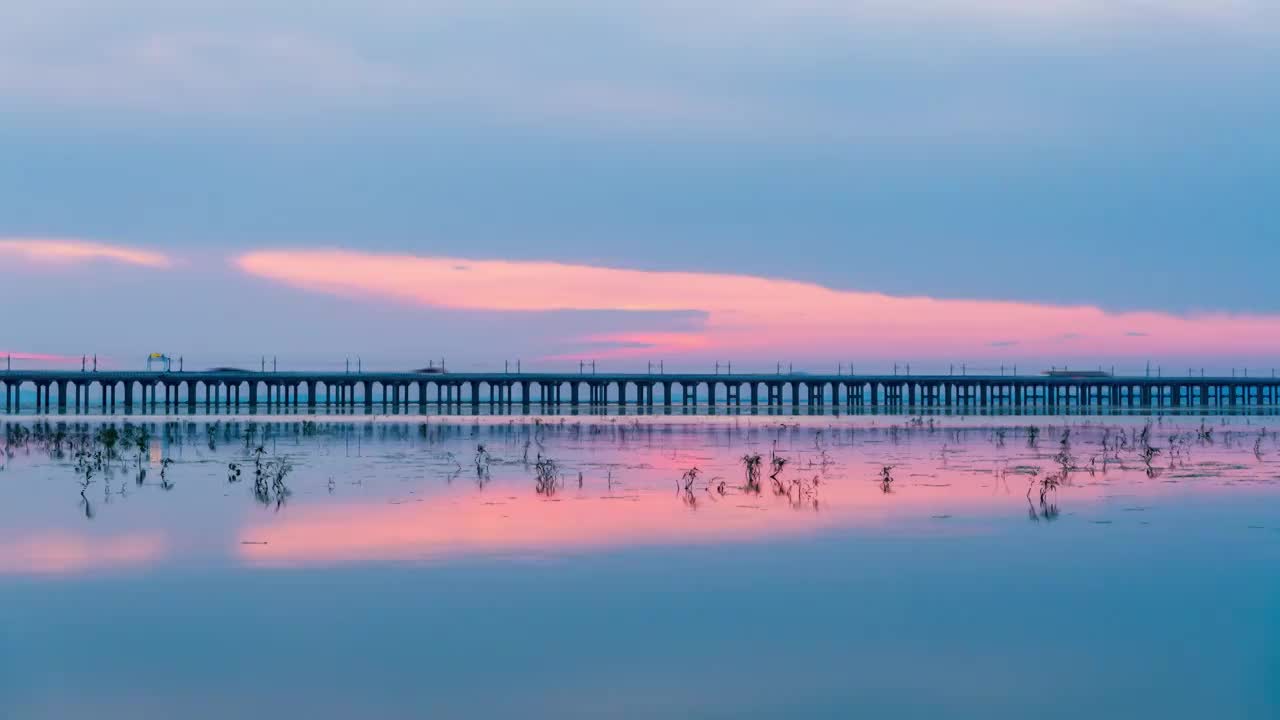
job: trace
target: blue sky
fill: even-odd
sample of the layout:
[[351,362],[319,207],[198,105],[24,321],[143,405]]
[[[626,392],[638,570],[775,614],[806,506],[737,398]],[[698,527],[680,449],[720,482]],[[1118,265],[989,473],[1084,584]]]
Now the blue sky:
[[[955,0],[650,3],[329,1],[317,3],[18,0],[0,8],[0,238],[74,238],[155,250],[182,260],[162,273],[105,265],[0,271],[4,296],[39,302],[40,311],[8,320],[0,350],[78,354],[83,343],[124,359],[158,344],[190,347],[194,357],[255,355],[263,345],[305,361],[329,352],[316,338],[314,309],[365,324],[354,341],[390,362],[442,350],[478,363],[509,355],[556,357],[582,349],[565,339],[635,330],[676,331],[697,323],[697,313],[465,311],[308,291],[237,272],[232,259],[255,250],[328,248],[429,257],[546,261],[608,267],[764,276],[885,294],[1096,306],[1108,311],[1279,313],[1276,189],[1280,187],[1280,6],[1255,0],[1138,2]],[[63,330],[98,300],[150,306],[157,325],[149,330],[81,330],[89,339],[72,342]],[[428,348],[388,339],[393,328],[417,325],[441,339]],[[860,352],[851,346],[824,352],[788,347],[785,354],[826,359]],[[185,308],[156,309],[153,297],[190,297]],[[240,326],[246,312],[262,317],[262,338]],[[1213,348],[1188,348],[1172,354],[1204,360]]]

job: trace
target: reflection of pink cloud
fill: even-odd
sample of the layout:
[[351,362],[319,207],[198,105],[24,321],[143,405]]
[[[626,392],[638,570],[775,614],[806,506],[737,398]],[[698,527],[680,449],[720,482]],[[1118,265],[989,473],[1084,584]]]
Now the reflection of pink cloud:
[[98,538],[62,533],[48,533],[0,543],[0,574],[68,574],[99,569],[143,566],[155,561],[164,554],[164,539],[155,534],[134,534],[103,538]]
[[509,500],[494,506],[474,502],[450,503],[436,501],[409,505],[350,505],[299,509],[280,521],[243,530],[240,552],[250,563],[276,565],[339,563],[375,559],[439,558],[503,552],[536,552],[569,548],[592,549],[660,543],[716,542],[736,538],[804,532],[819,528],[824,518],[798,513],[767,513],[757,510],[717,514],[713,520],[696,513],[672,512],[673,497],[606,500],[595,498],[579,501],[566,497],[565,501]]
[[[699,544],[802,535],[831,527],[879,524],[888,520],[891,512],[901,512],[910,506],[899,501],[891,511],[873,483],[865,483],[840,501],[824,490],[824,512],[790,509],[784,499],[736,494],[717,500],[704,492],[697,493],[700,510],[687,510],[673,494],[645,492],[626,497],[612,498],[563,492],[558,503],[529,498],[507,498],[487,505],[468,498],[451,502],[435,497],[420,503],[388,504],[346,504],[339,507],[294,508],[287,516],[241,530],[239,552],[249,564],[276,565],[336,564],[372,560],[453,558],[496,553],[530,553],[668,544]],[[990,502],[989,496],[976,499],[977,504]]]
[[168,267],[172,264],[168,257],[159,253],[125,246],[73,239],[0,239],[0,254],[10,254],[33,261],[51,263],[70,263],[103,260],[156,268]]
[[[999,496],[967,470],[936,470],[923,480],[946,488],[915,488],[908,468],[902,468],[898,490],[890,497],[883,494],[870,467],[863,476],[829,481],[819,490],[820,508],[816,512],[808,502],[773,496],[768,484],[760,495],[744,494],[732,486],[725,497],[706,490],[695,491],[696,509],[687,508],[672,491],[654,491],[652,483],[678,477],[688,465],[661,451],[645,456],[646,479],[635,477],[621,497],[601,497],[599,490],[562,489],[555,500],[495,493],[487,503],[461,489],[394,505],[373,502],[291,508],[289,513],[243,527],[237,552],[249,564],[275,566],[340,564],[373,560],[440,559],[489,554],[582,551],[649,545],[711,544],[793,537],[839,527],[890,527],[905,520],[907,533],[983,533],[981,526],[955,527],[913,524],[942,508],[975,516],[1024,511],[1025,476],[1007,481],[1014,489]],[[1107,490],[1098,486],[1072,488],[1073,503],[1098,502]],[[741,480],[728,479],[730,487]]]
[[298,287],[337,294],[379,297],[445,308],[500,311],[605,310],[664,312],[695,311],[706,315],[700,330],[686,333],[623,332],[582,339],[615,346],[589,355],[695,354],[702,349],[774,355],[778,348],[825,347],[839,353],[855,347],[862,356],[885,354],[900,356],[944,355],[974,357],[1015,354],[1023,357],[1194,355],[1210,351],[1219,355],[1259,355],[1280,352],[1280,316],[1209,313],[1185,316],[1159,312],[1108,312],[1092,306],[1059,306],[1020,302],[903,297],[827,288],[816,284],[741,275],[644,271],[543,262],[519,262],[372,254],[342,251],[257,251],[237,258],[237,265],[246,272]]

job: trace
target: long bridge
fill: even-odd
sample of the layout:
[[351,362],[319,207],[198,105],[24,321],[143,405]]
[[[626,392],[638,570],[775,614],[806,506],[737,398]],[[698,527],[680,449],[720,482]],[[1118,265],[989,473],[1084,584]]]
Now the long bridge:
[[409,412],[436,408],[453,412],[531,408],[550,410],[615,407],[664,408],[738,408],[863,410],[1010,409],[1057,412],[1116,409],[1148,410],[1162,408],[1245,409],[1280,405],[1280,378],[1216,377],[1120,377],[1102,374],[1014,376],[791,374],[664,374],[385,372],[120,371],[0,370],[5,414],[22,413],[23,388],[33,391],[35,413],[123,413],[272,411]]

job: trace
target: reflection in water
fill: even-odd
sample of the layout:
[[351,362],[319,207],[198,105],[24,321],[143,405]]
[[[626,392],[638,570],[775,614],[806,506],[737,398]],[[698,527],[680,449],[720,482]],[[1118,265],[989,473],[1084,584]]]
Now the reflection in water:
[[[903,423],[754,423],[737,419],[679,424],[615,420],[559,422],[536,419],[530,422],[416,423],[371,422],[83,424],[6,425],[6,482],[19,484],[52,474],[75,478],[82,521],[103,521],[103,504],[125,499],[148,506],[144,517],[130,516],[135,525],[183,538],[183,547],[203,557],[260,565],[349,563],[643,545],[742,541],[872,525],[901,530],[920,518],[997,517],[1011,512],[1009,477],[1025,477],[1027,515],[1036,521],[1060,519],[1064,500],[1078,510],[1100,505],[1117,489],[1149,496],[1171,491],[1161,472],[1198,479],[1201,491],[1229,482],[1257,481],[1276,434],[1221,419],[1216,443],[1211,429],[1161,420],[1111,423],[1066,420],[1040,425]],[[37,565],[32,550],[50,530],[59,532],[48,557],[82,557],[69,569],[128,564],[161,560],[161,553],[113,549],[109,543],[78,554],[67,549],[76,527],[42,496],[21,501],[26,522],[5,523],[7,572]],[[213,510],[219,513],[199,535],[186,527]],[[271,516],[245,512],[242,489]],[[167,499],[132,497],[154,488],[165,491]]]
[[[890,717],[1021,718],[1032,705],[1043,717],[1274,717],[1275,574],[1264,571],[1280,562],[1280,461],[1275,436],[1246,419],[1086,421],[1078,418],[920,421],[896,418],[775,422],[732,417],[680,423],[609,419],[453,422],[339,421],[6,425],[0,479],[0,715],[7,717],[310,717]],[[1054,634],[1027,633],[1053,619]],[[763,665],[771,682],[750,682]],[[1134,693],[1134,667],[1146,692]]]
[[157,532],[132,533],[116,536],[101,537],[60,531],[41,531],[31,535],[10,540],[0,540],[0,573],[53,575],[77,573],[86,571],[138,567],[158,562],[165,553],[164,535]]

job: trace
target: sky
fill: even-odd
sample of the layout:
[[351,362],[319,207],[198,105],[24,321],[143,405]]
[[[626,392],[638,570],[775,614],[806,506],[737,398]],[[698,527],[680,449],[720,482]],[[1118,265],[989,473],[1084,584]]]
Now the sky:
[[105,367],[139,368],[148,352],[166,352],[199,366],[252,366],[273,355],[285,369],[336,367],[357,356],[370,367],[415,368],[442,357],[454,368],[571,367],[586,359],[617,370],[714,366],[886,370],[896,363],[924,369],[1068,366],[1266,371],[1280,363],[1280,134],[1280,4],[1266,0],[703,0],[628,2],[476,0],[184,0],[6,0],[0,3],[0,299],[9,309],[0,325],[0,351],[22,367],[75,363],[95,352]]

